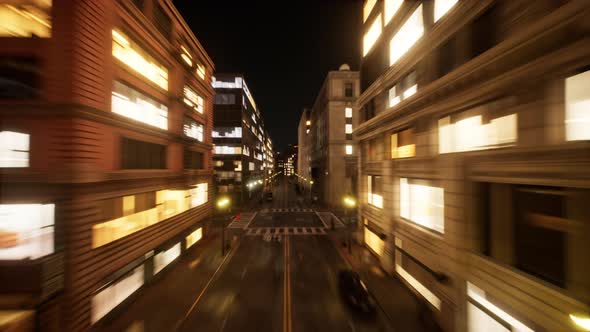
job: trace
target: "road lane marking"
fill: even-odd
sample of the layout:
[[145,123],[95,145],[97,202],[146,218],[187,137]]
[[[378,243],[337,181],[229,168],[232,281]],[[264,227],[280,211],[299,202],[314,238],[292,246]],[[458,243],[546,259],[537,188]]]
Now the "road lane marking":
[[177,325],[177,330],[178,330],[194,310],[196,306],[216,276],[224,265],[226,261],[228,261],[234,256],[237,251],[237,250],[240,245],[239,241],[238,243],[234,249],[227,255],[224,258],[218,267],[205,286],[197,298],[194,302],[191,307],[187,312],[185,316]]
[[283,320],[283,332],[291,332],[291,293],[290,268],[290,262],[289,258],[290,254],[289,236],[285,236],[284,249],[285,256],[284,261],[284,291],[283,295],[284,297]]

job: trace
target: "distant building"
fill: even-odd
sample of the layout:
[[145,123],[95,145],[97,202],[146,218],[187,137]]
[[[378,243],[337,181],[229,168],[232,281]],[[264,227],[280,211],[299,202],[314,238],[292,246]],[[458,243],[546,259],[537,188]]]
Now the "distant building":
[[310,164],[311,158],[311,128],[310,109],[305,108],[302,113],[298,126],[298,149],[297,162],[298,184],[301,189],[309,190],[311,177],[311,168]]
[[[299,128],[299,140],[304,141],[306,157],[300,156],[301,164],[309,168],[309,177],[313,182],[312,189],[318,197],[319,202],[329,206],[341,208],[343,197],[349,193],[356,196],[357,180],[357,159],[358,153],[352,136],[358,122],[356,114],[352,109],[360,90],[358,71],[351,71],[349,65],[343,64],[338,71],[329,71],[319,92],[311,111],[305,111],[300,121]],[[305,130],[302,122],[305,114]]]
[[432,0],[428,1],[368,0],[364,2],[362,34],[361,94],[353,111],[361,119],[353,134],[360,146],[359,211],[362,239],[368,248],[379,258],[384,269],[395,275],[425,301],[444,331],[587,331],[590,308],[590,76],[589,1],[519,0]]
[[214,127],[213,132],[215,177],[218,194],[228,195],[232,197],[235,203],[239,204],[251,198],[262,190],[266,174],[266,168],[272,171],[272,142],[265,129],[261,111],[257,105],[242,74],[216,74],[212,83],[216,93],[214,104]]
[[[211,130],[214,92],[211,86],[213,63],[170,0],[120,1],[76,1],[66,0],[38,1],[12,0],[0,2],[0,197],[0,294],[3,310],[23,311],[32,317],[31,330],[54,331],[109,330],[105,324],[150,283],[157,283],[167,267],[186,251],[198,249],[194,244],[207,234],[212,205]],[[4,319],[10,315],[3,314],[2,329],[13,330]]]

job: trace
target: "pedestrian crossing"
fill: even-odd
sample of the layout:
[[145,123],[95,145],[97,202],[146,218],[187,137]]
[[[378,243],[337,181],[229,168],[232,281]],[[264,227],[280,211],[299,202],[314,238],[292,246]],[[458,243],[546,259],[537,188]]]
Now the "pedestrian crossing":
[[226,227],[231,228],[245,229],[254,218],[255,217],[257,213],[256,212],[252,213],[251,212],[249,213],[241,213],[233,219],[233,221]]
[[278,213],[297,212],[314,212],[314,210],[310,208],[266,208],[260,210],[260,213]]
[[245,235],[250,236],[264,236],[287,235],[327,235],[325,228],[321,227],[260,227],[258,228],[251,228],[247,229]]

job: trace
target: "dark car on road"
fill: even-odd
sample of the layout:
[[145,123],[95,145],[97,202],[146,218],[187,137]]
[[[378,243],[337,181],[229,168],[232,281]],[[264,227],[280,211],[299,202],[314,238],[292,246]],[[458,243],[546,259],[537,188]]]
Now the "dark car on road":
[[369,292],[366,286],[362,281],[357,273],[351,270],[341,270],[338,275],[338,284],[341,296],[352,308],[366,314],[373,314],[376,310],[375,302],[372,296]]

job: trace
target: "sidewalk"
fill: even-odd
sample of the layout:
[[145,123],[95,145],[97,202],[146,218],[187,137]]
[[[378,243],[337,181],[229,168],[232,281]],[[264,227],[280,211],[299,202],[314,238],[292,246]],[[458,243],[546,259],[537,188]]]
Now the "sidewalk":
[[353,270],[357,271],[373,295],[380,306],[386,314],[396,331],[410,331],[423,332],[439,331],[431,327],[427,329],[421,321],[421,313],[420,300],[395,276],[390,275],[382,269],[377,259],[368,249],[361,245],[356,243],[352,243],[352,255],[348,254],[348,249],[345,244],[347,239],[345,232],[335,232],[330,235],[335,245],[341,253],[345,260],[349,263]]
[[195,300],[221,263],[223,258],[220,253],[220,241],[218,232],[205,238],[190,248],[188,253],[172,264],[169,269],[160,272],[159,278],[142,289],[134,300],[117,315],[105,325],[103,330],[114,331],[136,331],[149,332],[172,331],[178,322],[183,319]]

